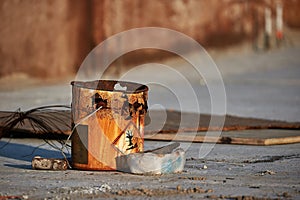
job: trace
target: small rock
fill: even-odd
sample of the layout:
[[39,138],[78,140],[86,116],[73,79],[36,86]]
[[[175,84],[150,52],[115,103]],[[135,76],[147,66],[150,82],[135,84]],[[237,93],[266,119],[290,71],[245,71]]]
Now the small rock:
[[276,172],[269,170],[265,170],[267,171],[263,171],[258,174],[261,176],[268,175],[272,175],[276,174]]
[[214,195],[210,195],[208,196],[207,197],[207,198],[212,199],[218,199],[218,196]]
[[68,166],[68,164],[66,160],[62,159],[47,158],[43,158],[39,156],[35,156],[32,160],[32,167],[33,169],[46,170],[66,170]]
[[286,198],[290,198],[292,196],[287,192],[285,192],[281,195]]
[[234,180],[234,178],[232,177],[226,177],[227,180]]
[[119,190],[118,192],[117,190],[117,195],[122,195],[123,193],[123,191]]
[[104,183],[106,184],[101,185],[99,189],[99,191],[104,192],[108,192],[112,189],[111,188],[108,184]]
[[203,167],[203,169],[207,169],[208,168],[205,164]]
[[206,180],[206,178],[204,177],[188,177],[189,180]]
[[259,186],[249,186],[249,188],[255,189],[259,189],[261,187]]
[[194,189],[192,188],[188,188],[187,191],[187,193],[193,193],[194,191]]
[[276,174],[276,172],[269,170],[268,170],[265,172],[271,175],[272,175]]
[[213,190],[212,189],[208,189],[204,192],[209,193],[213,192]]

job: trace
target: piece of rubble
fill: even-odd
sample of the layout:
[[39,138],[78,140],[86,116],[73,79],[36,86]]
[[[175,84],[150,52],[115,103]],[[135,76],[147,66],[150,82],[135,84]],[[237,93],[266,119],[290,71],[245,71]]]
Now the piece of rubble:
[[263,171],[259,173],[260,176],[269,175],[273,175],[277,173],[271,170],[265,170],[267,171]]
[[33,169],[46,170],[66,170],[68,168],[68,164],[66,160],[62,159],[48,158],[43,158],[39,156],[35,156],[32,160],[32,167]]

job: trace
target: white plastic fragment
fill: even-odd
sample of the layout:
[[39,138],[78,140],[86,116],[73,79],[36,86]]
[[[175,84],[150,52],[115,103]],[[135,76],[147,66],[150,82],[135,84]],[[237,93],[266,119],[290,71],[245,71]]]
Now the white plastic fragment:
[[183,171],[186,159],[185,156],[185,151],[182,149],[177,149],[170,153],[166,154],[159,154],[150,152],[146,153],[135,153],[127,155],[127,162],[129,170],[130,173],[139,174],[157,174],[176,173],[181,172]]

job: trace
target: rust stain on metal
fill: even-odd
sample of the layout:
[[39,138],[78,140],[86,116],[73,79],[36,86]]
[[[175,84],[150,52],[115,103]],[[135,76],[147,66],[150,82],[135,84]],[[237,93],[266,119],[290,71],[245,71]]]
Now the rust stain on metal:
[[[72,116],[74,124],[88,125],[88,138],[85,146],[88,146],[88,164],[83,164],[73,159],[73,167],[81,169],[108,170],[116,170],[116,164],[115,157],[131,153],[142,152],[144,147],[144,120],[147,109],[148,90],[147,86],[135,83],[127,82],[107,81],[99,80],[101,81],[81,82],[72,82],[73,87],[72,94]],[[76,153],[80,148],[77,149],[78,144],[72,140],[72,153]],[[92,115],[89,118],[85,119],[88,115]]]

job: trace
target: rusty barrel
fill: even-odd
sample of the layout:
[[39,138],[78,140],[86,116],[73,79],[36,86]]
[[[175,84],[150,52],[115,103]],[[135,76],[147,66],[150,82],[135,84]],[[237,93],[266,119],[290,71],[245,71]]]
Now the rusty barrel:
[[123,163],[118,163],[118,157],[129,154],[143,151],[144,145],[144,121],[147,110],[148,87],[144,85],[136,83],[110,80],[98,80],[86,82],[76,81],[71,82],[72,88],[72,124],[73,128],[72,137],[72,168],[90,170],[117,170],[118,166],[122,167]]

